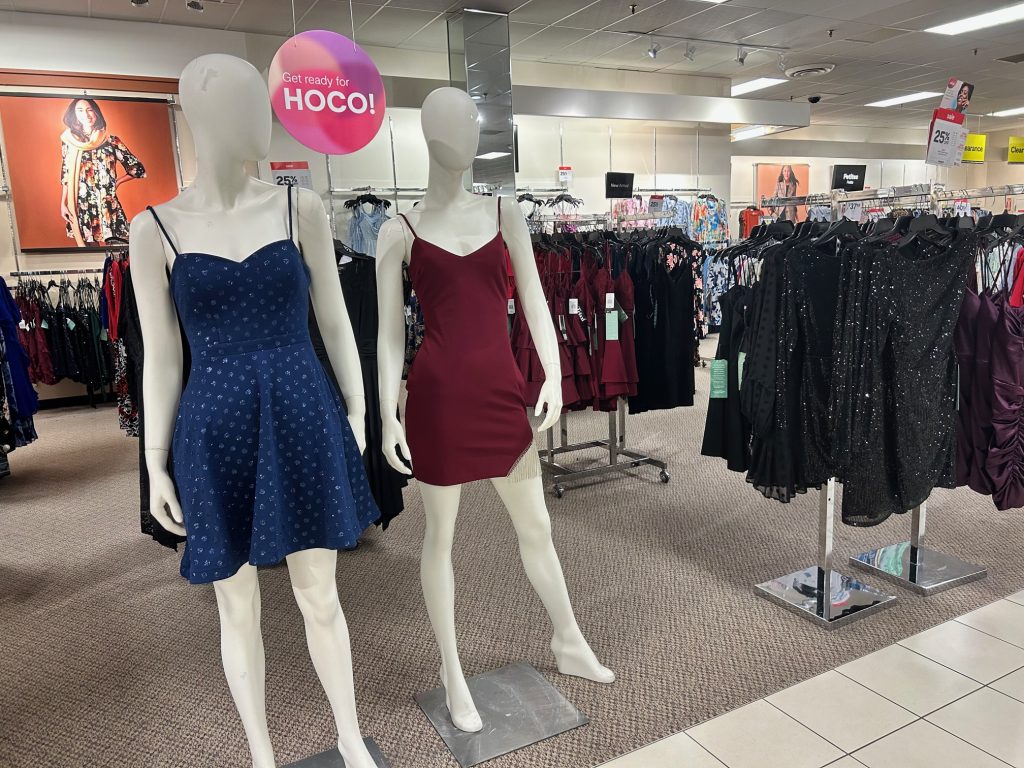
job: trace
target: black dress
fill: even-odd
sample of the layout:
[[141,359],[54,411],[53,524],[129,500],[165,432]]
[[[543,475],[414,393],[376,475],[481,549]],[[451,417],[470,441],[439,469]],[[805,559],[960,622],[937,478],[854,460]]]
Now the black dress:
[[721,322],[716,360],[727,360],[727,399],[710,399],[701,451],[702,455],[726,459],[728,470],[745,473],[750,467],[750,423],[741,410],[739,396],[740,391],[739,366],[741,343],[746,329],[747,317],[750,307],[752,289],[743,285],[734,285],[718,298],[721,309]]

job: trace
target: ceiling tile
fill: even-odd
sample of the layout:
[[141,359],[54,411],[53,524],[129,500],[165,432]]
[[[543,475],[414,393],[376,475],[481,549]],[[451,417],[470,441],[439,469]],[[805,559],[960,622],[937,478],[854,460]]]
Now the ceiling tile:
[[357,41],[363,44],[383,46],[396,46],[417,33],[438,18],[438,14],[434,12],[397,9],[385,6],[357,28]]
[[738,7],[728,3],[721,5],[713,5],[698,13],[684,19],[665,26],[656,31],[660,33],[676,35],[683,37],[699,37],[703,36],[714,37],[708,33],[730,23],[755,15],[759,12],[748,8]]
[[[466,3],[456,0],[391,0],[386,4],[391,8],[399,8],[417,10],[433,11],[439,13],[459,8],[464,7]],[[472,5],[476,8],[477,4]]]
[[574,43],[591,34],[587,31],[558,27],[548,27],[537,34],[528,38],[512,47],[512,58],[543,58],[552,53]]
[[[230,22],[229,29],[266,34],[290,35],[292,31],[292,15],[290,3],[282,3],[277,0],[243,0]],[[305,16],[314,5],[317,0],[295,0],[295,17],[297,21]],[[101,0],[92,0],[94,8]]]
[[447,52],[448,48],[447,21],[442,15],[402,43],[402,47],[417,50]]
[[161,22],[179,25],[225,29],[238,8],[236,2],[231,4],[214,2],[206,0],[204,4],[205,10],[201,12],[194,11],[187,8],[184,2],[166,2]]
[[547,59],[553,61],[586,62],[599,57],[612,50],[620,47],[629,42],[629,38],[622,35],[604,32],[592,33],[576,42],[550,54]]
[[691,0],[668,0],[668,2],[660,2],[652,4],[632,15],[627,15],[619,21],[612,24],[607,28],[618,31],[633,31],[650,32],[686,19],[708,9],[708,3]]
[[381,7],[377,5],[357,3],[351,6],[351,13],[349,3],[341,0],[319,0],[310,11],[298,19],[298,27],[299,31],[314,29],[326,29],[348,36],[352,36],[352,18],[353,14],[357,32],[356,37],[357,42],[362,42],[358,29],[375,14],[381,11]]
[[133,21],[141,21],[154,22],[159,21],[163,10],[163,2],[150,2],[147,6],[135,7],[125,0],[91,0],[90,9],[93,17]]
[[510,43],[514,46],[547,28],[543,25],[514,22],[510,22],[509,31]]
[[532,0],[513,11],[510,15],[510,20],[521,22],[544,24],[552,24],[564,18],[569,16],[586,7],[595,4],[596,0],[558,0],[554,2],[550,0]]

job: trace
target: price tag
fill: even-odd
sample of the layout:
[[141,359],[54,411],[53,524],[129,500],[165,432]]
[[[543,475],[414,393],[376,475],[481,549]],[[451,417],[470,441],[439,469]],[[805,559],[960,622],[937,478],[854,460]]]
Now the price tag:
[[971,216],[971,207],[968,199],[958,199],[954,201],[953,210],[955,216]]
[[74,331],[76,325],[72,319],[71,318],[67,318],[66,320],[66,324],[69,331]]
[[571,185],[573,178],[573,170],[572,166],[559,166],[558,171],[558,176],[559,184],[566,186]]
[[18,324],[19,328],[26,332],[30,331],[30,327],[29,326],[23,318]]
[[281,186],[293,186],[313,189],[313,181],[308,162],[304,161],[288,161],[284,162],[272,161],[270,167],[274,184]]
[[965,116],[955,110],[939,109],[934,112],[929,131],[929,140],[926,160],[927,164],[945,167],[960,166],[967,140],[968,131],[964,124]]
[[728,396],[728,361],[723,359],[716,359],[711,362],[710,367],[710,378],[711,382],[710,395],[710,399],[726,399]]
[[41,321],[40,326],[42,329],[47,330],[49,329],[49,325],[47,321],[45,319]]
[[569,314],[574,315],[579,314],[579,300],[576,298],[570,298],[568,304],[569,310]]
[[744,370],[745,366],[746,352],[740,351],[738,355],[737,375],[738,389],[742,388]]
[[842,214],[851,221],[856,223],[860,223],[863,212],[863,201],[851,201],[843,204]]
[[515,300],[511,298],[508,300],[507,313],[511,315],[515,314],[516,310],[515,309]]
[[606,293],[605,298],[605,309],[608,310],[614,309],[615,305],[615,295],[612,291],[612,293]]
[[619,317],[618,312],[612,311],[605,312],[605,324],[606,322],[605,335],[606,341],[617,341],[619,338]]

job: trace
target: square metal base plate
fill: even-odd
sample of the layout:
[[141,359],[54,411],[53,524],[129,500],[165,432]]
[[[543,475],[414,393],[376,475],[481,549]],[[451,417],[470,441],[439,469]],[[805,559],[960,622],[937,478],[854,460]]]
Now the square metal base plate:
[[755,593],[827,629],[833,629],[860,619],[889,607],[895,602],[895,597],[865,584],[854,578],[835,571],[830,572],[830,588],[827,593],[822,588],[825,583],[822,570],[817,567],[812,567],[755,586]]
[[453,726],[445,701],[445,692],[442,686],[418,695],[414,698],[462,768],[469,768],[589,723],[589,719],[578,710],[533,667],[525,663],[517,663],[467,679],[467,683],[483,723],[483,729],[477,733],[466,733]]
[[913,548],[910,540],[872,550],[850,558],[850,564],[922,595],[930,595],[987,577],[987,568],[968,563],[957,558],[928,548]]
[[[344,768],[345,763],[336,747],[328,751],[285,766],[285,768]],[[391,764],[383,755],[373,739],[366,738],[365,743],[378,768],[391,768]]]

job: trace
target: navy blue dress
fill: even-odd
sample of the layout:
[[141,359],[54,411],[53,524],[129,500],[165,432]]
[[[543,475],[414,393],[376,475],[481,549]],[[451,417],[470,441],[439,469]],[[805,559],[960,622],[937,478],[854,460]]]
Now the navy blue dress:
[[176,255],[170,278],[171,293],[191,351],[192,361],[188,382],[181,396],[172,446],[175,480],[188,537],[180,572],[193,583],[207,583],[230,577],[246,562],[258,567],[279,563],[288,554],[312,548],[341,549],[353,547],[363,531],[379,517],[362,460],[341,401],[315,354],[308,331],[310,274],[293,239],[291,188],[287,189],[288,237],[265,245],[240,262],[205,253],[179,253],[162,223],[149,208]]

